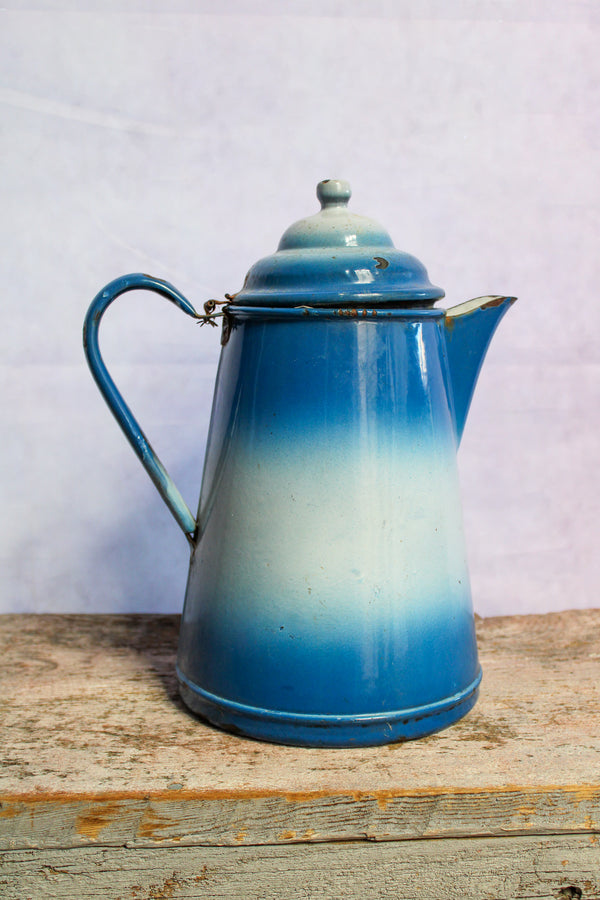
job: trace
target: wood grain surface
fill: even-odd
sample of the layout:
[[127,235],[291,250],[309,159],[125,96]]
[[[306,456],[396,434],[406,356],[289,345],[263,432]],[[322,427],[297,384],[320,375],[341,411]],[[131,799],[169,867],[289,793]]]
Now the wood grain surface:
[[[479,703],[465,719],[443,732],[420,741],[375,748],[343,750],[290,748],[243,739],[214,729],[188,713],[177,696],[174,668],[179,617],[169,616],[7,616],[0,618],[1,717],[0,722],[0,897],[283,897],[553,897],[600,898],[600,610],[587,610],[541,616],[500,618],[477,622],[484,677]],[[283,893],[275,892],[285,859],[296,874]],[[244,894],[229,868],[250,880]],[[410,888],[405,885],[408,871],[424,873]],[[381,883],[368,887],[374,864]],[[470,880],[480,893],[460,893]],[[114,880],[113,869],[123,873],[122,885]],[[354,891],[344,888],[344,871]],[[453,886],[443,887],[448,870]]]
[[[586,900],[600,897],[600,878],[597,847],[590,852],[590,836],[571,836],[535,839],[525,837],[392,842],[379,845],[355,842],[238,848],[235,852],[226,848],[101,849],[89,847],[66,851],[47,851],[42,855],[33,851],[8,853],[4,867],[14,878],[5,877],[2,900],[53,900],[72,897],[82,900],[156,900],[163,897],[184,900],[343,900],[354,897],[363,900],[510,900]],[[0,868],[0,891],[4,874]]]

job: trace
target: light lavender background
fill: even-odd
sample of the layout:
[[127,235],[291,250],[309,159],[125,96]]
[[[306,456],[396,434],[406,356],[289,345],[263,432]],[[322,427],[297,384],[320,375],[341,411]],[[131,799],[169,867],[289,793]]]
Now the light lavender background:
[[[484,293],[514,293],[521,297],[501,325],[482,374],[459,457],[475,606],[480,614],[527,613],[598,605],[598,511],[599,319],[600,4],[565,0],[481,0],[246,2],[47,2],[9,3],[0,12],[0,128],[2,328],[0,335],[2,402],[0,611],[177,611],[181,607],[187,568],[187,544],[103,404],[82,359],[81,324],[88,303],[105,282],[129,271],[148,271],[173,282],[197,305],[240,287],[246,270],[256,259],[273,251],[283,230],[294,220],[317,210],[314,185],[326,176],[348,178],[354,189],[352,209],[383,221],[399,247],[417,255],[447,293],[447,306]],[[117,302],[103,323],[103,352],[120,387],[192,507],[196,508],[218,346],[218,331],[200,329],[159,297],[137,294]]]

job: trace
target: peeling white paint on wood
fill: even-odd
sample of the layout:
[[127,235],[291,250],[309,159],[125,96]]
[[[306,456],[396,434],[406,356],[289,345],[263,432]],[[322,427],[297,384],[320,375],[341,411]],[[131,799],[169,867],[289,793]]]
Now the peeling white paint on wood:
[[[546,838],[510,838],[392,842],[381,845],[349,842],[282,847],[272,846],[232,849],[220,848],[168,848],[129,850],[115,847],[110,852],[96,848],[47,852],[43,857],[33,851],[8,853],[0,873],[0,889],[3,900],[50,900],[67,897],[82,900],[158,900],[165,897],[180,900],[340,900],[345,897],[366,900],[414,900],[427,897],[436,900],[558,900],[575,897],[596,898],[600,893],[599,849],[587,835]],[[559,892],[574,887],[572,894]]]
[[466,718],[448,730],[418,742],[355,750],[302,749],[263,744],[222,733],[190,715],[177,698],[174,671],[178,616],[7,616],[0,618],[0,673],[2,685],[0,732],[0,896],[9,898],[86,897],[118,898],[258,897],[428,897],[559,898],[562,887],[576,887],[584,900],[600,895],[600,613],[592,609],[542,616],[486,620],[477,624],[484,677],[480,702]]

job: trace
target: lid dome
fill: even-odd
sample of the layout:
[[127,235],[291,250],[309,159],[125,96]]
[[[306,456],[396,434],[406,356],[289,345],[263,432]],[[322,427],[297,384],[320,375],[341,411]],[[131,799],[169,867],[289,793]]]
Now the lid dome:
[[415,257],[396,249],[387,231],[375,220],[352,213],[348,209],[351,190],[347,181],[329,179],[319,183],[316,191],[322,207],[319,213],[295,222],[284,232],[276,253],[260,260],[249,270],[242,289],[232,298],[235,306],[260,306],[291,307],[304,305],[315,307],[349,306],[369,307],[392,306],[431,306],[434,301],[444,296],[444,291],[430,283],[425,267]]

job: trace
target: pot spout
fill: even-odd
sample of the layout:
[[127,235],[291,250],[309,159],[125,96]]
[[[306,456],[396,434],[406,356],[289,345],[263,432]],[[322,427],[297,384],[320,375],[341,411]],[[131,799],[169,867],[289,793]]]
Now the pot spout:
[[515,301],[517,297],[497,296],[486,296],[467,301],[446,311],[444,321],[446,356],[448,368],[449,394],[453,409],[458,444],[460,442],[477,379],[490,342],[498,324],[507,310]]

